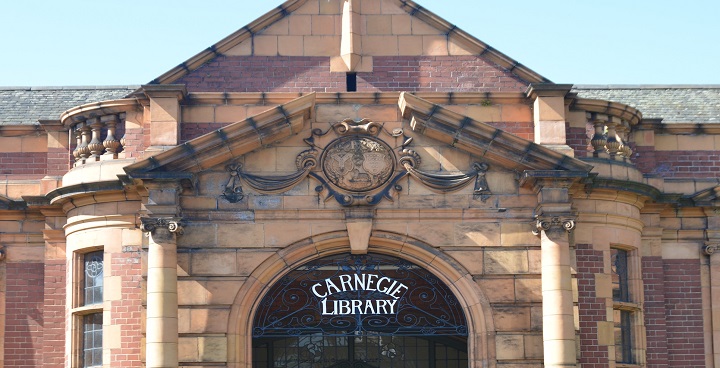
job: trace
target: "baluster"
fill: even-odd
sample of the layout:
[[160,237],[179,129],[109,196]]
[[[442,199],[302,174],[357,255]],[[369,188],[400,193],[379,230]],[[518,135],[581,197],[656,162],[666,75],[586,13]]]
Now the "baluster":
[[594,134],[591,140],[591,144],[594,150],[593,155],[594,157],[598,157],[605,152],[607,140],[604,133],[605,125],[605,121],[601,120],[594,120],[593,124],[594,128]]
[[87,123],[88,122],[84,122],[80,124],[81,141],[78,147],[78,152],[80,159],[79,163],[83,164],[86,163],[87,158],[90,156],[90,150],[88,146],[90,134],[90,128]]
[[616,128],[617,122],[607,121],[607,140],[606,147],[609,154],[612,159],[614,159],[618,153],[622,144],[617,135]]
[[103,153],[104,147],[100,139],[100,135],[103,124],[101,122],[99,118],[93,118],[89,120],[90,122],[90,126],[92,130],[92,138],[89,144],[89,149],[91,154],[91,158],[98,161],[101,154]]
[[81,131],[80,129],[82,122],[76,122],[76,124],[72,126],[71,130],[72,132],[75,136],[76,142],[76,146],[72,153],[75,160],[75,164],[77,165],[77,164],[80,159],[80,151],[79,151],[81,143]]
[[101,117],[101,121],[107,126],[107,134],[106,138],[103,142],[103,146],[105,147],[106,151],[105,155],[114,159],[117,159],[117,151],[120,146],[120,142],[116,139],[115,135],[116,131],[116,127],[118,119],[116,115],[108,115]]

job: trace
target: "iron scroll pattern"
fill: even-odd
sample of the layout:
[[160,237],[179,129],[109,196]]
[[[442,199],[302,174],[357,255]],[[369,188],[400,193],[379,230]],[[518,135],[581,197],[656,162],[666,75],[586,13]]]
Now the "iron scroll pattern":
[[[385,335],[424,336],[467,336],[468,331],[464,313],[457,299],[443,282],[422,268],[412,263],[392,257],[374,254],[362,255],[351,255],[343,254],[314,261],[290,272],[275,284],[261,301],[254,323],[253,338],[278,337],[288,337],[313,334],[321,334],[325,336],[349,336],[370,333]],[[361,273],[372,274],[393,279],[405,284],[409,288],[397,301],[397,309],[395,314],[372,314],[324,315],[320,301],[311,291],[312,286],[327,279],[344,275]],[[376,291],[358,291],[337,292],[331,296],[340,299],[373,300],[388,296]]]

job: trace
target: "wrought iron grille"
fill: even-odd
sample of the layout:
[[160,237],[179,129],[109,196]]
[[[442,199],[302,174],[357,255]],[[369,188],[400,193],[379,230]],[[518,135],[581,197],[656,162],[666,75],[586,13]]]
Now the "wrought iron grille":
[[[346,336],[370,333],[387,335],[422,336],[467,336],[468,331],[464,314],[458,300],[444,283],[423,268],[404,260],[383,255],[349,255],[345,254],[328,257],[313,261],[289,273],[274,285],[262,300],[254,322],[253,336],[257,338],[272,337],[286,337],[316,334],[324,336]],[[385,278],[404,284],[408,288],[395,294],[397,298],[391,313],[361,313],[359,309],[354,309],[353,313],[339,314],[328,313],[327,306],[338,300],[359,300],[358,304],[391,298],[388,294],[373,290],[348,290],[328,293],[326,306],[313,290],[313,285],[324,283],[326,279],[362,275],[375,275],[375,279]]]

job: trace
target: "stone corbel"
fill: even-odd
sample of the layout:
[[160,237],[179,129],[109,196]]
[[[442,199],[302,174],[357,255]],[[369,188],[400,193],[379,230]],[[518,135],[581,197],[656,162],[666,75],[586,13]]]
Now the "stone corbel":
[[169,218],[141,217],[141,230],[148,235],[152,233],[159,228],[167,229],[171,233],[178,235],[182,235],[184,232],[183,224],[180,218],[169,217]]
[[703,248],[704,253],[709,256],[713,255],[716,251],[720,250],[720,243],[716,242],[706,242]]
[[561,228],[570,234],[575,227],[575,221],[573,218],[567,217],[554,216],[550,217],[544,217],[536,216],[535,227],[532,231],[533,234],[537,236],[541,234],[542,231],[547,231],[553,228]]

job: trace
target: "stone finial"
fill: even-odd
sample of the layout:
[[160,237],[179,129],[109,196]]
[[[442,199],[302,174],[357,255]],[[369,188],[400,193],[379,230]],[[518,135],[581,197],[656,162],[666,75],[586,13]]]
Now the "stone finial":
[[166,229],[170,232],[181,236],[184,232],[183,224],[180,218],[163,218],[145,217],[141,217],[141,230],[146,233],[152,233],[158,228],[162,228]]
[[575,220],[571,218],[555,216],[550,217],[546,217],[536,216],[535,228],[532,231],[534,235],[539,235],[543,231],[547,231],[555,227],[560,227],[569,233],[575,228]]

